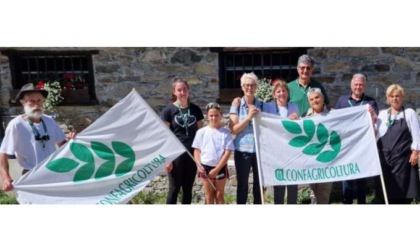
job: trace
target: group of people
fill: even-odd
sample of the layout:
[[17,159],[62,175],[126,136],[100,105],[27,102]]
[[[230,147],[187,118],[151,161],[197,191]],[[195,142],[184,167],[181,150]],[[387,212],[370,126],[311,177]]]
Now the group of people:
[[[191,204],[193,187],[197,173],[203,184],[206,204],[223,204],[225,183],[229,176],[227,165],[228,159],[233,151],[237,180],[237,191],[236,198],[237,204],[246,204],[248,200],[249,175],[252,170],[253,177],[253,204],[262,204],[262,194],[260,187],[252,118],[261,111],[292,120],[313,116],[328,114],[333,108],[323,85],[312,78],[315,63],[312,57],[304,54],[298,58],[297,66],[298,78],[288,83],[279,79],[272,82],[273,101],[264,103],[256,98],[256,92],[258,85],[258,77],[253,73],[244,73],[240,79],[243,96],[234,100],[229,112],[229,131],[222,123],[223,112],[217,103],[209,103],[205,109],[209,125],[204,127],[204,116],[200,107],[190,101],[190,88],[186,80],[177,77],[172,80],[172,102],[161,111],[160,117],[185,147],[188,151],[177,158],[164,168],[168,172],[169,188],[166,204],[176,204],[182,188],[181,204]],[[351,92],[338,98],[335,109],[339,109],[356,106],[368,105],[375,129],[380,160],[389,204],[407,204],[417,197],[419,178],[417,166],[420,147],[420,132],[419,121],[414,110],[403,106],[404,90],[399,84],[392,84],[386,91],[387,102],[390,107],[379,112],[375,99],[365,95],[366,77],[362,74],[358,73],[353,76],[350,84]],[[56,147],[65,143],[66,138],[52,118],[43,114],[42,106],[48,92],[42,90],[37,90],[30,84],[26,84],[17,97],[24,107],[25,113],[10,122],[0,149],[0,173],[3,184],[2,189],[7,191],[12,189],[12,180],[9,173],[8,155],[16,154],[17,161],[23,168],[25,173],[53,152]],[[344,204],[352,204],[355,197],[358,204],[366,204],[367,182],[365,178],[342,182]],[[310,185],[312,204],[329,204],[333,183],[316,183]],[[283,204],[287,190],[287,204],[297,204],[298,185],[287,186],[274,186],[274,204]],[[383,197],[378,176],[375,190],[378,196]]]
[[[180,140],[187,137],[191,144],[185,146],[194,153],[195,161],[190,158],[184,157],[187,161],[179,163],[177,159],[174,163],[175,170],[169,164],[170,178],[184,173],[189,170],[192,179],[198,168],[198,173],[203,182],[207,204],[223,203],[224,186],[229,175],[226,165],[229,157],[233,151],[237,180],[237,191],[236,198],[237,204],[246,204],[248,200],[249,178],[251,170],[253,175],[252,195],[254,204],[261,204],[262,198],[260,187],[252,118],[260,111],[278,115],[283,118],[294,120],[306,117],[328,114],[333,108],[323,85],[312,78],[315,62],[309,55],[302,55],[298,60],[297,66],[298,78],[290,83],[277,79],[272,82],[273,101],[264,103],[256,98],[256,92],[258,85],[258,77],[253,73],[244,73],[240,79],[243,97],[235,98],[229,112],[229,133],[221,123],[222,112],[218,104],[212,102],[205,107],[209,125],[201,129],[203,116],[199,113],[194,115],[187,112],[190,117],[183,120],[190,122],[196,133],[179,136]],[[397,84],[391,85],[386,92],[387,102],[391,107],[379,112],[375,98],[365,95],[366,77],[362,74],[358,73],[353,75],[350,85],[351,92],[340,97],[334,109],[367,105],[375,126],[380,159],[386,186],[386,192],[390,203],[409,203],[416,197],[419,180],[417,167],[420,136],[419,122],[413,109],[405,109],[402,105],[404,94],[403,88]],[[175,133],[180,125],[174,117],[186,114],[188,109],[197,106],[187,101],[189,97],[189,87],[185,80],[172,83],[174,103],[167,106],[162,112],[162,118]],[[366,204],[367,178],[342,182],[344,204],[352,204],[355,197],[358,204]],[[333,183],[310,183],[311,204],[329,204]],[[287,190],[287,204],[297,204],[298,185],[274,186],[274,204],[283,204]],[[190,179],[187,187],[182,187],[181,175],[177,180],[171,179],[167,203],[175,203],[173,192],[177,195],[181,187],[183,188],[183,197],[185,188],[192,188],[194,180]],[[378,176],[375,190],[378,197],[384,197]],[[174,112],[171,117],[166,117],[165,112],[171,107]],[[190,195],[186,202],[183,198],[182,203],[191,203]],[[183,127],[190,125],[184,121]],[[177,104],[184,104],[176,109]]]

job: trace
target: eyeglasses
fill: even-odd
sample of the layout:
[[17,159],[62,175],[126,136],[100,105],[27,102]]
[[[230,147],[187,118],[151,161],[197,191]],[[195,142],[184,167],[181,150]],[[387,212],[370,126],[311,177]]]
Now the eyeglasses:
[[206,111],[210,110],[211,109],[216,109],[220,111],[221,109],[220,105],[214,102],[212,102],[206,105]]
[[243,87],[248,88],[253,88],[257,86],[254,84],[244,84]]
[[305,70],[305,69],[309,71],[313,68],[311,67],[304,67],[302,66],[298,68],[301,70]]

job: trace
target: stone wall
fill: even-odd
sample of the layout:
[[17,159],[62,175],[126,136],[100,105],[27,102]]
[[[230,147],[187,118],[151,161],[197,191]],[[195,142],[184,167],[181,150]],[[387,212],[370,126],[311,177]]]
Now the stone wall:
[[388,86],[394,83],[402,85],[406,92],[405,103],[406,107],[416,108],[420,108],[420,48],[380,48],[376,47],[358,48],[338,48],[314,48],[309,50],[308,54],[314,57],[316,61],[315,74],[316,79],[323,83],[327,91],[334,106],[339,96],[350,92],[350,82],[353,74],[358,73],[364,73],[367,77],[367,81],[366,94],[375,98],[378,102],[379,110],[386,107],[385,91]]
[[[91,106],[59,106],[57,120],[61,122],[71,124],[76,130],[80,131],[100,116],[116,103],[127,95],[134,87],[155,111],[159,111],[170,102],[171,96],[170,79],[176,75],[187,80],[191,89],[191,100],[203,108],[209,101],[216,101],[219,92],[218,77],[218,54],[210,52],[210,48],[172,48],[168,47],[160,48],[62,48],[61,50],[87,50],[97,49],[100,53],[93,55],[93,62],[96,93],[99,105]],[[21,107],[10,107],[9,102],[9,91],[12,87],[8,56],[0,54],[0,111],[3,116],[20,114],[22,111]],[[59,48],[6,48],[20,50],[60,50]]]
[[[218,61],[218,54],[205,47],[199,48],[173,48],[169,47],[157,48],[142,47],[132,48],[123,48],[114,47],[110,48],[0,48],[0,49],[33,50],[99,50],[98,54],[93,55],[93,64],[98,105],[92,106],[60,106],[58,110],[58,120],[64,123],[70,123],[76,130],[80,131],[99,117],[134,88],[138,91],[154,110],[159,111],[171,100],[170,79],[177,75],[187,79],[191,87],[191,100],[203,108],[209,101],[215,101],[219,98]],[[377,99],[380,109],[385,108],[385,90],[391,83],[400,83],[406,90],[406,96],[405,103],[407,107],[420,108],[420,48],[381,48],[377,47],[357,48],[344,48],[336,47],[330,48],[316,47],[307,52],[316,59],[315,76],[326,88],[332,102],[334,105],[340,95],[348,93],[351,78],[354,73],[360,72],[366,75],[368,79],[366,93]],[[21,107],[10,107],[9,102],[9,91],[12,87],[9,63],[8,57],[0,53],[0,112],[2,116],[21,114]]]

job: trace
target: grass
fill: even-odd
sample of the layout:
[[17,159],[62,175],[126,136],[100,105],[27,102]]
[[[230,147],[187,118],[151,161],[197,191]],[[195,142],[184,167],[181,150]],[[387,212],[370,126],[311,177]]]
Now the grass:
[[[131,200],[131,204],[166,204],[166,198],[167,192],[155,192],[157,191],[144,192],[142,191],[135,197]],[[310,204],[310,190],[308,186],[304,188],[299,189],[297,199],[297,204]],[[333,190],[330,199],[330,204],[342,204],[342,196],[339,190]],[[366,204],[377,204],[379,203],[375,196],[374,191],[370,191],[367,197]],[[225,194],[225,204],[236,204],[236,194]],[[204,204],[203,200],[199,194],[193,192],[193,197],[192,204]],[[274,200],[273,195],[269,194],[264,194],[265,197],[264,202],[266,204],[273,204]],[[251,192],[248,196],[247,203],[252,205],[253,201],[253,197]],[[415,199],[412,204],[418,204],[420,203],[419,199]],[[181,191],[178,198],[178,202],[181,202],[182,192]],[[357,200],[355,200],[353,204],[357,204]]]
[[297,203],[300,204],[310,204],[311,200],[310,199],[310,191],[309,187],[304,187],[306,188],[299,189],[297,199]]
[[[166,204],[167,191],[155,191],[151,190],[149,191],[142,191],[132,199],[130,200],[129,204]],[[310,189],[307,187],[303,188],[298,190],[297,204],[310,204]],[[15,197],[0,190],[0,204],[18,204],[18,203]],[[341,195],[336,189],[335,192],[331,194],[330,200],[330,204],[342,204],[341,199]],[[367,196],[366,204],[376,204],[381,203],[375,198],[375,194],[372,190]],[[201,195],[196,192],[193,192],[192,204],[203,204],[204,200]],[[236,204],[236,194],[225,194],[225,204]],[[274,200],[273,195],[269,194],[265,194],[265,204],[273,204]],[[248,204],[252,204],[253,200],[252,194],[249,194],[247,202]],[[419,204],[420,200],[415,198],[411,204]],[[178,202],[181,202],[182,192],[181,191],[178,197]],[[356,199],[353,204],[357,204]]]
[[15,197],[14,196],[10,196],[10,195],[0,190],[0,204],[18,204],[18,203]]
[[133,199],[130,200],[130,204],[166,204],[166,193],[163,193],[155,191],[149,191],[148,193],[146,192],[141,191],[140,193],[136,195]]

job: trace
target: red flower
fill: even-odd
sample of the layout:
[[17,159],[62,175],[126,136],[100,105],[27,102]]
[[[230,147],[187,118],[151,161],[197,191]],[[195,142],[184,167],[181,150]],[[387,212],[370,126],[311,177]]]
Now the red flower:
[[40,89],[38,90],[44,89],[44,83],[41,79],[39,82],[38,80],[38,83],[36,87],[36,89]]

